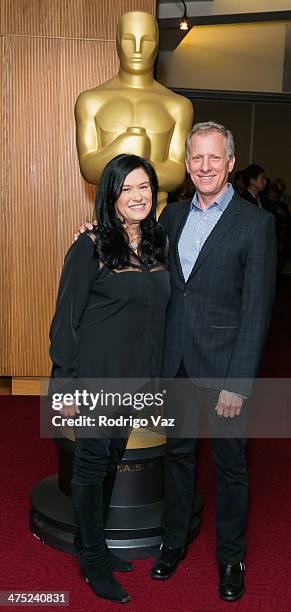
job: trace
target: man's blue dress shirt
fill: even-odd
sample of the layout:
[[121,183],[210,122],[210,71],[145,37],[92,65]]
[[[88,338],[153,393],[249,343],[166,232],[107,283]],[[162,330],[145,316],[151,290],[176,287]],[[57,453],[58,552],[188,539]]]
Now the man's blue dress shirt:
[[232,185],[229,184],[228,189],[210,206],[205,210],[200,208],[198,197],[196,192],[191,203],[190,210],[179,240],[178,247],[179,255],[185,281],[187,281],[200,252],[205,242],[223,213],[226,209],[233,196],[234,192]]

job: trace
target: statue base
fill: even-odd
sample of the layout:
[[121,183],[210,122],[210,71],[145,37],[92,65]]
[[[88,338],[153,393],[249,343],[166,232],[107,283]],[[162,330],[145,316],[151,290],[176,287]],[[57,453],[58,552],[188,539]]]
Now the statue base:
[[[144,558],[156,554],[162,541],[161,518],[163,507],[163,465],[165,446],[161,446],[139,449],[127,449],[125,453],[117,474],[105,531],[108,546],[113,549],[123,558]],[[30,525],[32,533],[40,540],[52,547],[68,553],[77,553],[74,544],[74,536],[76,529],[70,494],[70,483],[74,444],[67,439],[56,440],[60,448],[59,473],[43,479],[34,486],[31,493],[31,502]],[[192,542],[199,532],[203,503],[201,494],[196,494],[189,536]]]

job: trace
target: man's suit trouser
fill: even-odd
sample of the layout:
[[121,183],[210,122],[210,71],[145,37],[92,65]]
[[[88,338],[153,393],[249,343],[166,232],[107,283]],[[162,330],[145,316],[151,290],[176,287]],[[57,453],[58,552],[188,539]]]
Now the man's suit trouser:
[[[244,558],[245,552],[245,533],[248,498],[248,481],[246,451],[246,438],[223,437],[219,438],[211,437],[212,450],[216,471],[216,511],[217,557],[219,562],[228,564],[240,562]],[[168,438],[165,462],[165,506],[163,518],[164,543],[169,546],[182,547],[187,543],[188,532],[193,507],[196,482],[196,454],[197,438]],[[176,376],[186,378],[186,371],[182,362]],[[193,401],[201,396],[201,390],[193,386]],[[209,411],[213,411],[215,403],[209,406]],[[213,401],[213,391],[209,394]]]

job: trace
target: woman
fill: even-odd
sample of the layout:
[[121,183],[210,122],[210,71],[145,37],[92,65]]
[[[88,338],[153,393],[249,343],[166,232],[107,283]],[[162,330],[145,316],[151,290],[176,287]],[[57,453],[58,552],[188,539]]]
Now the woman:
[[[61,277],[55,313],[50,330],[50,355],[53,363],[52,378],[154,378],[160,376],[162,356],[165,312],[170,292],[168,273],[166,269],[167,237],[155,218],[158,185],[155,171],[148,162],[138,156],[122,154],[116,157],[104,169],[96,196],[95,212],[98,225],[92,232],[81,235],[67,252]],[[106,546],[104,528],[117,466],[125,449],[126,439],[90,438],[79,437],[77,432],[72,483],[72,501],[78,530],[77,535],[81,570],[97,595],[118,602],[128,602],[130,598],[113,575],[112,571],[129,571],[132,566],[111,553]],[[72,416],[79,410],[75,406],[62,408],[64,416]]]

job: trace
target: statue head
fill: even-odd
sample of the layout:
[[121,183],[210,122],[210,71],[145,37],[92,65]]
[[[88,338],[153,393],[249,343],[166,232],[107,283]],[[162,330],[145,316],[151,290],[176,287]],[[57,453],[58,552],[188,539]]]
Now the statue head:
[[132,11],[121,16],[118,22],[117,29],[117,50],[120,60],[121,68],[126,72],[134,74],[141,74],[152,70],[154,65],[158,49],[158,43],[159,33],[157,21],[154,16],[146,12],[140,11]]

